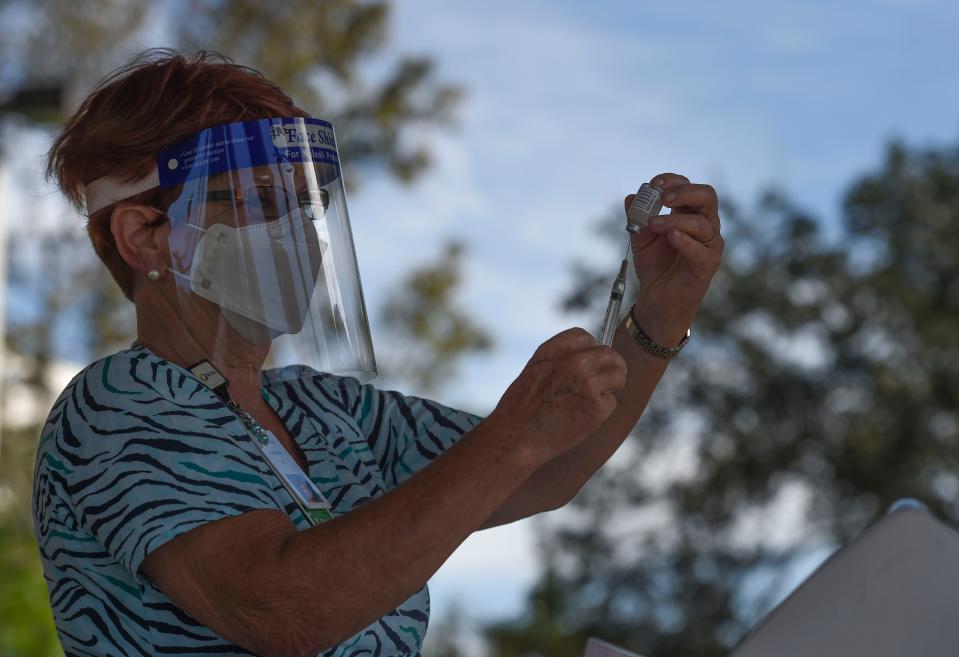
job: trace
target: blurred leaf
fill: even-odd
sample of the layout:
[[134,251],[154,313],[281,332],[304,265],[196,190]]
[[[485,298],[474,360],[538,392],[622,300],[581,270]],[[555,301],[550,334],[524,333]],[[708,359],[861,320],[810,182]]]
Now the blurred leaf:
[[40,560],[39,552],[33,533],[30,507],[34,452],[38,427],[33,426],[15,430],[5,429],[0,447],[0,574],[0,648],[0,655],[7,657],[42,657],[62,655],[62,651],[56,634]]
[[[0,91],[1,111],[18,113],[22,119],[56,123],[66,116],[59,95],[27,93],[31,89],[55,89],[69,106],[78,102],[101,77],[152,44],[160,25],[174,47],[216,49],[265,73],[309,112],[334,120],[349,184],[354,187],[363,173],[381,169],[404,183],[414,180],[430,165],[429,132],[437,126],[450,125],[460,96],[458,88],[436,78],[432,59],[388,52],[389,3],[351,0],[294,1],[276,4],[219,0],[0,0],[0,51],[11,74]],[[6,346],[23,367],[7,372],[7,386],[25,388],[41,407],[58,393],[50,379],[51,367],[64,359],[88,361],[129,345],[135,336],[136,314],[76,227],[76,216],[62,217],[63,232],[46,235],[36,231],[31,217],[17,218],[10,224],[28,229],[11,237]],[[37,429],[13,431],[5,425],[0,450],[0,501],[7,505],[0,513],[0,654],[5,656],[60,654],[29,519],[30,482]],[[413,282],[408,298],[416,310],[393,308],[410,319],[419,312],[414,332],[403,335],[416,342],[411,346],[433,370],[415,367],[410,371],[426,386],[435,385],[453,372],[453,364],[462,354],[488,348],[490,339],[450,302],[460,281],[458,252],[441,263],[451,277],[445,284]],[[432,329],[422,322],[441,322]]]
[[[590,632],[652,657],[721,657],[772,604],[796,563],[816,550],[850,540],[902,495],[920,498],[948,523],[959,524],[959,167],[959,147],[918,150],[893,143],[880,167],[851,185],[844,204],[845,228],[835,242],[824,240],[817,221],[779,192],[766,193],[750,214],[727,202],[723,217],[728,244],[725,261],[697,317],[689,350],[675,361],[620,460],[601,469],[564,514],[549,518],[540,540],[550,564],[536,591],[552,590],[553,605],[543,607],[535,591],[524,618],[488,629],[494,656],[562,654],[563,636],[578,647]],[[599,315],[621,246],[618,230],[606,271],[580,265],[565,306]],[[609,226],[622,225],[618,212],[604,221]]]
[[464,248],[460,243],[452,242],[447,245],[439,261],[415,268],[397,287],[383,307],[382,318],[385,329],[387,348],[380,351],[384,375],[410,382],[424,393],[434,391],[440,383],[447,380],[454,375],[457,363],[464,355],[486,352],[492,348],[492,338],[485,330],[477,326],[457,301],[462,279],[461,271]]

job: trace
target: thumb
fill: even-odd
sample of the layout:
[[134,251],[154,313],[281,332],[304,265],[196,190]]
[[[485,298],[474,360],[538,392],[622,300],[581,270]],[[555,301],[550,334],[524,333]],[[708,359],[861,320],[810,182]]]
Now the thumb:
[[584,329],[579,327],[575,327],[566,330],[552,337],[538,347],[530,362],[534,362],[559,356],[568,352],[593,347],[597,345],[596,339]]

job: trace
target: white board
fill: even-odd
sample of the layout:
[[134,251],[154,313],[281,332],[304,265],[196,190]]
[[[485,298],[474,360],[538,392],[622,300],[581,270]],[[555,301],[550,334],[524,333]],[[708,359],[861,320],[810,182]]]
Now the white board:
[[584,657],[641,657],[640,655],[626,650],[592,636],[587,642],[584,653]]
[[831,557],[744,639],[730,657],[956,657],[959,653],[959,534],[920,509],[895,510]]

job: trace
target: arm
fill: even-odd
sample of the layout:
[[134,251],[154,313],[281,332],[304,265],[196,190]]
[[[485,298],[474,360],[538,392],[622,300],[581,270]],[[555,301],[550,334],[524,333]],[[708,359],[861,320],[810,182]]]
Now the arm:
[[328,523],[300,532],[278,511],[259,510],[202,525],[161,545],[143,560],[142,571],[183,610],[228,640],[264,655],[313,655],[356,633],[399,605],[422,586],[465,538],[479,527],[538,467],[575,445],[604,421],[615,408],[614,392],[623,386],[624,374],[608,348],[577,349],[576,345],[589,335],[574,329],[544,343],[489,417],[421,471],[372,502]]
[[[649,226],[638,236],[630,236],[640,291],[636,314],[642,328],[658,344],[669,346],[678,344],[691,324],[696,311],[720,263],[724,242],[721,236],[716,191],[707,185],[692,184],[685,177],[674,174],[662,174],[652,181],[666,193],[665,205],[674,209],[666,222]],[[624,359],[628,371],[626,385],[617,395],[617,408],[604,424],[574,448],[542,466],[484,523],[483,528],[505,524],[540,512],[558,508],[569,502],[590,478],[614,453],[634,428],[666,369],[667,361],[649,356],[630,337],[624,326],[619,325],[612,346]],[[632,201],[631,194],[624,200],[627,209]],[[715,242],[708,247],[703,244],[713,238]]]
[[[421,587],[455,549],[534,469],[534,462],[515,448],[515,439],[489,422],[477,427],[430,465],[403,485],[351,513],[300,533],[280,511],[256,511],[202,526],[158,548],[143,561],[143,572],[183,609],[231,641],[265,655],[312,655],[354,634],[400,604]],[[488,476],[490,463],[496,462],[496,477]]]
[[[625,440],[643,413],[655,388],[665,371],[668,361],[652,357],[639,347],[621,324],[617,329],[612,346],[623,358],[626,364],[627,374],[625,387],[616,393],[617,404],[616,409],[603,425],[575,447],[537,469],[483,524],[481,530],[502,525],[542,512],[560,508],[569,502],[596,471],[606,462]],[[657,338],[647,330],[648,334],[660,344],[678,344],[686,330],[673,339]],[[664,330],[656,334],[668,335]]]

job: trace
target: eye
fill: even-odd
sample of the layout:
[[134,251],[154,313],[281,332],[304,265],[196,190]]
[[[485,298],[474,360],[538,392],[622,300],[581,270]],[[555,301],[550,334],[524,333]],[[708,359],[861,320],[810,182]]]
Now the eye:
[[247,197],[253,201],[255,214],[259,214],[262,218],[275,218],[286,212],[286,206],[285,202],[281,201],[282,190],[272,186],[256,186],[254,195]]

